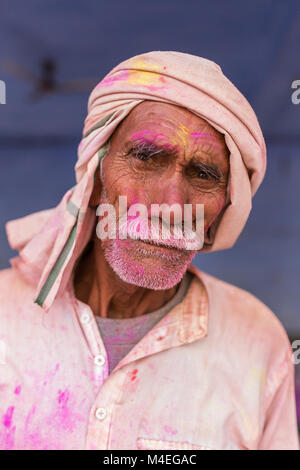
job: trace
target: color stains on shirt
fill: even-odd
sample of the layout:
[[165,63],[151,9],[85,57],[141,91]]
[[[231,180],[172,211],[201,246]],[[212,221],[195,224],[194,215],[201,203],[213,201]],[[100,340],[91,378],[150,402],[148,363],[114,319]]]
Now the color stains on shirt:
[[0,444],[2,449],[4,450],[8,450],[13,448],[14,446],[15,436],[16,426],[12,426],[13,422],[13,420],[14,406],[9,406],[11,407],[8,407],[5,413],[2,418],[2,426],[3,424],[4,431],[0,433]]
[[174,435],[178,433],[179,432],[175,429],[170,428],[172,427],[166,425],[165,427],[164,425],[164,430],[168,433],[172,435]]
[[3,417],[2,421],[4,426],[7,428],[9,428],[10,427],[12,423],[12,419],[14,410],[14,407],[12,406],[10,406],[7,410]]
[[134,369],[132,373],[131,380],[132,381],[134,381],[136,379],[138,371],[138,369]]
[[21,385],[19,385],[17,386],[16,387],[14,391],[14,394],[19,395],[21,391]]

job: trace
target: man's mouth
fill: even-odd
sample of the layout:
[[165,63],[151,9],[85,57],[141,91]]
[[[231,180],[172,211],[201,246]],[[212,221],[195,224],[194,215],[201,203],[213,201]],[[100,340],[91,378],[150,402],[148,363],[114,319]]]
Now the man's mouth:
[[155,241],[138,239],[137,240],[131,239],[131,240],[135,242],[139,242],[142,246],[150,251],[155,252],[167,252],[179,255],[180,254],[182,254],[182,249],[179,248],[174,246],[169,245],[166,243],[163,244]]

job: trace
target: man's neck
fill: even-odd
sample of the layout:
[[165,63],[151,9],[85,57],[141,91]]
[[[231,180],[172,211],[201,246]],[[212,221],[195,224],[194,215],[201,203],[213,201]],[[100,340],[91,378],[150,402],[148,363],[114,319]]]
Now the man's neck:
[[170,289],[164,290],[154,290],[148,289],[124,282],[111,268],[106,260],[99,240],[95,240],[90,250],[83,253],[77,265],[74,278],[74,288],[76,297],[83,302],[90,306],[94,314],[102,317],[119,318],[125,318],[136,317],[150,312],[160,308],[166,304],[175,294],[179,286],[179,284]]

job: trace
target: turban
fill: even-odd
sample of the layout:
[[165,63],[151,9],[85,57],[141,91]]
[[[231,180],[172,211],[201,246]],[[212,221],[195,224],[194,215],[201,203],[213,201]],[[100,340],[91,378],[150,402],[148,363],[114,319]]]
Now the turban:
[[171,51],[154,51],[130,58],[112,69],[92,91],[88,101],[88,113],[84,123],[83,134],[78,147],[78,159],[75,166],[76,185],[66,192],[59,204],[55,208],[39,212],[7,223],[6,227],[9,241],[12,248],[19,250],[19,255],[11,260],[11,264],[23,274],[34,281],[37,286],[35,302],[48,311],[57,295],[65,288],[75,264],[91,236],[96,220],[95,210],[88,206],[94,183],[94,178],[105,153],[108,140],[118,125],[130,112],[134,107],[145,100],[149,100],[176,105],[184,108],[204,119],[223,135],[229,151],[229,172],[226,202],[222,211],[209,229],[208,238],[201,251],[206,252],[231,248],[244,227],[252,206],[252,198],[264,178],[266,166],[266,149],[264,139],[256,115],[246,99],[223,73],[220,66],[207,59],[183,53]]

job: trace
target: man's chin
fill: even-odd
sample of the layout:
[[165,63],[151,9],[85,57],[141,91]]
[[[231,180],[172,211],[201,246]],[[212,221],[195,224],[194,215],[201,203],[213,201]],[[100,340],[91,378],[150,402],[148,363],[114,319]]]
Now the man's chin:
[[180,282],[190,263],[195,255],[195,252],[180,250],[174,248],[160,247],[139,241],[131,240],[111,240],[102,245],[104,252],[105,259],[113,270],[124,282],[148,289],[157,290],[165,290],[173,287]]

